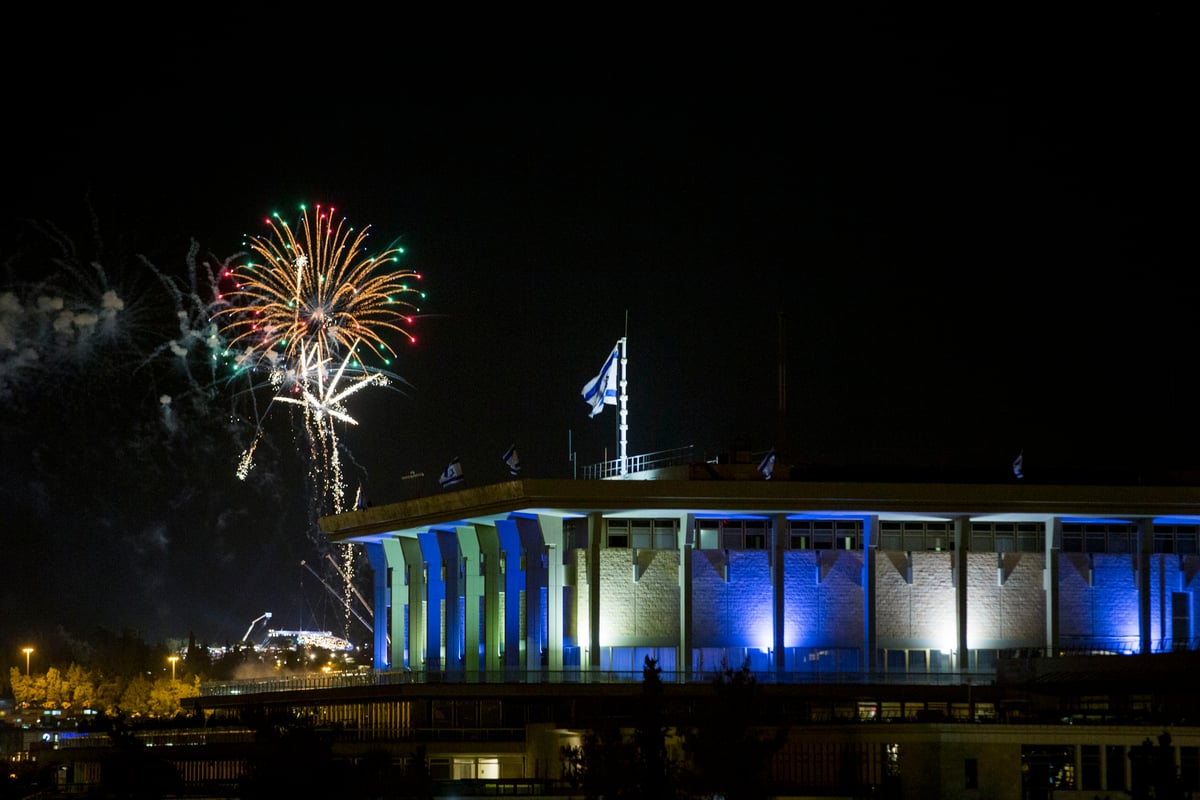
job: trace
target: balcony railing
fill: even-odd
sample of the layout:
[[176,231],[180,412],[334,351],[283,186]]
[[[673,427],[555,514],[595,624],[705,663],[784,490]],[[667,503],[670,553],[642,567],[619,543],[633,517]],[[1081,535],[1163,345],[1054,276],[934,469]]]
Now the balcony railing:
[[[626,684],[643,682],[641,670],[568,670],[424,671],[363,669],[325,674],[201,683],[200,696],[229,696],[356,687],[414,684]],[[995,671],[955,672],[825,672],[807,671],[752,671],[756,682],[763,684],[813,685],[985,685],[995,681]],[[664,683],[706,683],[714,678],[713,672],[664,671],[659,675]]]
[[[630,456],[623,460],[626,470],[624,474],[634,473],[671,466],[687,465],[693,463],[694,446],[690,446]],[[622,476],[623,459],[613,459],[582,467],[582,478],[586,480],[596,480]]]

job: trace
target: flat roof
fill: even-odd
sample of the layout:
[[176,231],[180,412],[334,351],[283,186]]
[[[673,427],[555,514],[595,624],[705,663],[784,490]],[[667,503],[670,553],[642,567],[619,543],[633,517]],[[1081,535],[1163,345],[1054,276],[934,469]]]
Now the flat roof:
[[322,517],[318,524],[333,542],[370,542],[396,536],[411,536],[438,527],[493,522],[514,513],[569,518],[598,514],[625,518],[677,516],[689,513],[716,516],[753,514],[811,516],[877,516],[883,519],[947,519],[958,517],[998,521],[1043,521],[1056,517],[1132,520],[1171,517],[1182,523],[1200,524],[1200,486],[1071,485],[946,483],[651,479],[642,476],[624,479],[592,480],[520,479],[476,487],[468,487]]

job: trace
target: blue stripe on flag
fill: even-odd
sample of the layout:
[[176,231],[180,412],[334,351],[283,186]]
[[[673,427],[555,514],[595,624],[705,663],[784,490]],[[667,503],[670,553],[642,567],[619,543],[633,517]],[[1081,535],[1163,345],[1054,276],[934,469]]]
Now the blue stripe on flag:
[[593,417],[602,412],[604,405],[617,405],[617,376],[620,353],[618,344],[612,351],[598,375],[586,383],[581,392],[584,400],[592,407],[589,417]]

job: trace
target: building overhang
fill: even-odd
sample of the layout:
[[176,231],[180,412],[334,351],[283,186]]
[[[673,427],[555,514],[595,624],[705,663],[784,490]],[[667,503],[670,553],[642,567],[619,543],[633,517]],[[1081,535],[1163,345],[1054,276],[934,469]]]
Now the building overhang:
[[964,518],[995,521],[1041,521],[1066,517],[1136,520],[1163,517],[1200,522],[1200,488],[1189,486],[1152,486],[835,482],[716,480],[560,480],[520,479],[359,509],[319,519],[320,528],[335,543],[369,543],[397,537],[414,536],[432,529],[479,524],[490,525],[513,514],[573,518],[597,514],[601,516],[675,516],[690,513],[707,516],[756,514],[797,516],[874,517],[881,519],[945,519]]

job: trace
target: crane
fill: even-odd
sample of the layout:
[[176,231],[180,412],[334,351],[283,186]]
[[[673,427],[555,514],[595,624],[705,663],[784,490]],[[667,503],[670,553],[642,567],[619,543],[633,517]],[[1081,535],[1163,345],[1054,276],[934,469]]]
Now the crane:
[[250,624],[242,640],[243,643],[247,642],[252,631],[258,622],[271,619],[273,613],[268,611],[253,620]]

